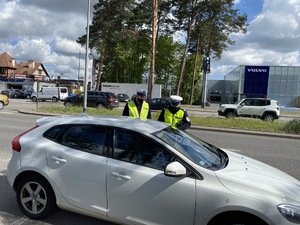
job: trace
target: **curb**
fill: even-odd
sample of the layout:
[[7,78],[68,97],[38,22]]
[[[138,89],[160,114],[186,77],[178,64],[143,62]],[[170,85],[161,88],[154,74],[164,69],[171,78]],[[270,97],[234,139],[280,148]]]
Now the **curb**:
[[281,138],[296,139],[300,139],[300,135],[289,134],[277,133],[263,132],[259,131],[247,130],[243,130],[226,128],[214,127],[195,126],[191,125],[193,126],[189,129],[198,130],[202,130],[220,132],[229,133],[233,133],[247,135],[263,136]]

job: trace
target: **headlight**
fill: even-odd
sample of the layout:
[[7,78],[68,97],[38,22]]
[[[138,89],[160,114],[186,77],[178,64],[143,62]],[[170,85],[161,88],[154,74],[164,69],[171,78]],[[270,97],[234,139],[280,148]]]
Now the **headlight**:
[[293,223],[300,224],[300,207],[298,206],[286,204],[281,204],[277,206],[279,211],[283,216],[284,217],[289,221]]

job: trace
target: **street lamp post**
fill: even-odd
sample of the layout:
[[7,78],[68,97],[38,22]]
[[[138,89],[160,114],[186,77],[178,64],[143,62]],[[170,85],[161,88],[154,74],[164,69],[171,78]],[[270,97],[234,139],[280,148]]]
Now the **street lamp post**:
[[80,68],[81,70],[80,66],[81,56],[81,51],[79,51],[79,60],[78,69],[78,73],[77,88],[77,93],[79,93],[80,89],[80,81],[79,83],[80,77]]
[[86,46],[85,62],[85,66],[84,83],[84,96],[83,109],[83,113],[87,112],[86,111],[87,103],[87,81],[88,63],[88,58],[89,40],[89,28],[90,10],[90,0],[88,0],[87,17],[87,29]]

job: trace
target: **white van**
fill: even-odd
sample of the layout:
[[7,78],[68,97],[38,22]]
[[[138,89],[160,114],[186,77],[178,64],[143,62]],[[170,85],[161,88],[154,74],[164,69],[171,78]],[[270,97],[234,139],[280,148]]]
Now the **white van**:
[[52,100],[50,101],[56,102],[59,100],[63,101],[67,96],[68,98],[68,89],[65,87],[43,87],[40,92],[33,92],[31,96],[32,101],[34,101],[34,102],[38,100],[40,101]]

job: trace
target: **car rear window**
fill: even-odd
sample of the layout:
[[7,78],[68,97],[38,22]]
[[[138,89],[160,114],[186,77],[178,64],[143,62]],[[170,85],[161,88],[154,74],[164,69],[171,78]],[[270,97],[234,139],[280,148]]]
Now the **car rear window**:
[[[106,93],[110,99],[112,96],[112,98],[116,98],[116,95],[113,93],[109,92]],[[125,98],[125,95],[124,96]]]

